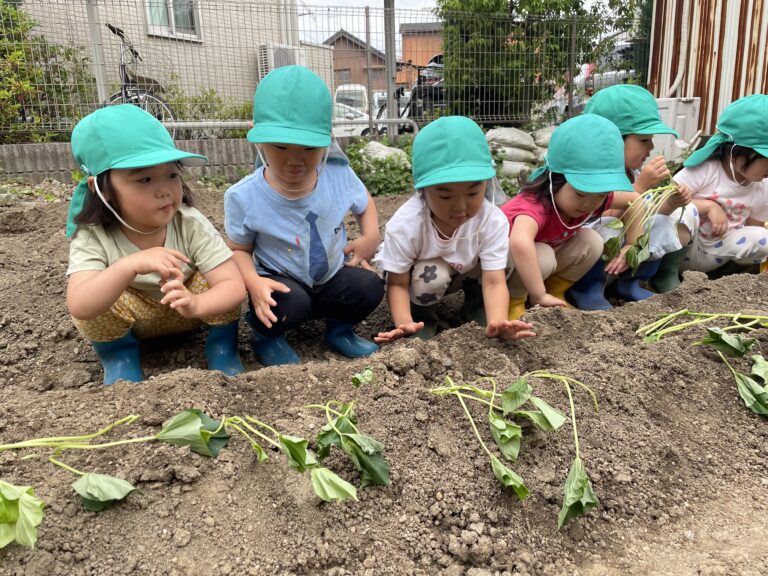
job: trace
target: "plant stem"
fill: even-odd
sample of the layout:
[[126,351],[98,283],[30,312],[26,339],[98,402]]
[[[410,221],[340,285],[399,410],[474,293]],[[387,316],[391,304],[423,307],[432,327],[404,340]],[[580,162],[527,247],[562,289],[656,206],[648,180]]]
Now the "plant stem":
[[575,416],[575,409],[570,387],[567,381],[563,381],[569,400],[571,417],[574,440],[575,448],[576,458],[580,458],[580,449],[577,430]]
[[596,395],[591,388],[579,381],[564,375],[554,374],[544,370],[529,372],[524,376],[528,376],[538,378],[555,380],[560,382],[567,386],[569,382],[577,385],[584,389],[591,397],[596,412],[600,412]]
[[97,444],[57,444],[50,446],[62,450],[67,450],[72,449],[81,450],[102,449],[126,444],[146,442],[156,440],[156,436],[146,436],[137,438],[120,440],[107,443]]
[[48,458],[49,462],[50,462],[76,475],[84,476],[87,474],[72,467],[67,465],[51,456]]
[[456,396],[461,404],[468,419],[477,438],[485,452],[487,453],[490,458],[493,458],[493,454],[489,450],[480,435],[474,420],[469,411],[462,397],[457,394]]
[[[237,429],[241,426],[245,428],[252,433],[280,450],[281,445],[276,441],[251,426],[241,417],[234,416],[226,419],[226,426],[230,426]],[[250,439],[248,434],[243,434]]]
[[42,438],[33,439],[11,444],[0,445],[0,452],[11,449],[19,449],[35,447],[50,447],[61,444],[77,443],[94,439],[103,435],[111,431],[114,427],[124,424],[131,424],[141,417],[138,415],[130,415],[120,419],[92,434],[77,436],[66,436]]

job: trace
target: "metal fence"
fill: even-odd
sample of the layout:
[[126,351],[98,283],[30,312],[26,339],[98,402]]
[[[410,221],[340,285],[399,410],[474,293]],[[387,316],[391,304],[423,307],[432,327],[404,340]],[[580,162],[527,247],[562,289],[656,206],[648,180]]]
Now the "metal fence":
[[[416,10],[307,6],[295,0],[0,0],[0,143],[63,139],[80,118],[102,105],[126,101],[143,106],[165,122],[176,138],[220,137],[232,129],[245,129],[250,118],[253,92],[260,79],[273,68],[292,63],[306,65],[323,78],[334,96],[334,132],[338,137],[409,128],[443,114],[464,114],[484,124],[556,123],[579,111],[593,90],[617,82],[645,83],[648,55],[648,32],[639,20],[617,27],[611,19],[475,14]],[[391,111],[385,110],[389,92],[393,93]]]

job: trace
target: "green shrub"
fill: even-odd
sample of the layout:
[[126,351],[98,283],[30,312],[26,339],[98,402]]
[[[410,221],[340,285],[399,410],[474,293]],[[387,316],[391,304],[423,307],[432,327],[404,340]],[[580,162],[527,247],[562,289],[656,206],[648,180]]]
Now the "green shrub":
[[[412,157],[412,137],[402,135],[398,140],[397,147],[404,151],[409,159],[407,165],[400,158],[394,157],[383,159],[369,159],[364,156],[363,149],[369,140],[357,140],[348,145],[345,152],[350,160],[350,166],[366,186],[372,196],[399,194],[410,192],[413,187],[413,180],[410,165]],[[380,142],[391,147],[393,144],[385,137]]]

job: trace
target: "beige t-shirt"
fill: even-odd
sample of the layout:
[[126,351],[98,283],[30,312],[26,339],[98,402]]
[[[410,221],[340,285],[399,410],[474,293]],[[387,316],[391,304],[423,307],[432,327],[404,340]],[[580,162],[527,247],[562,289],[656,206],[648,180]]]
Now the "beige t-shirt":
[[[178,251],[190,258],[190,264],[182,264],[182,270],[185,282],[198,270],[204,274],[215,268],[232,257],[232,253],[211,223],[196,209],[183,204],[168,225],[164,247]],[[103,270],[121,258],[142,251],[131,242],[116,225],[105,228],[100,225],[80,225],[72,237],[67,275],[79,272],[93,270]],[[145,293],[156,300],[160,300],[163,295],[160,290],[160,275],[156,273],[137,275],[130,286]]]

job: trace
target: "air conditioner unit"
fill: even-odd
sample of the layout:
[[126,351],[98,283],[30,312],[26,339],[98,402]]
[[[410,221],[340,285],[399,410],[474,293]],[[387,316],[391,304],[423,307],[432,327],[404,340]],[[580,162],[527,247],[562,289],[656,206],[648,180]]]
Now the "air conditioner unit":
[[257,53],[259,81],[272,70],[283,66],[292,65],[296,65],[307,66],[307,58],[306,49],[298,46],[268,43],[260,45]]

